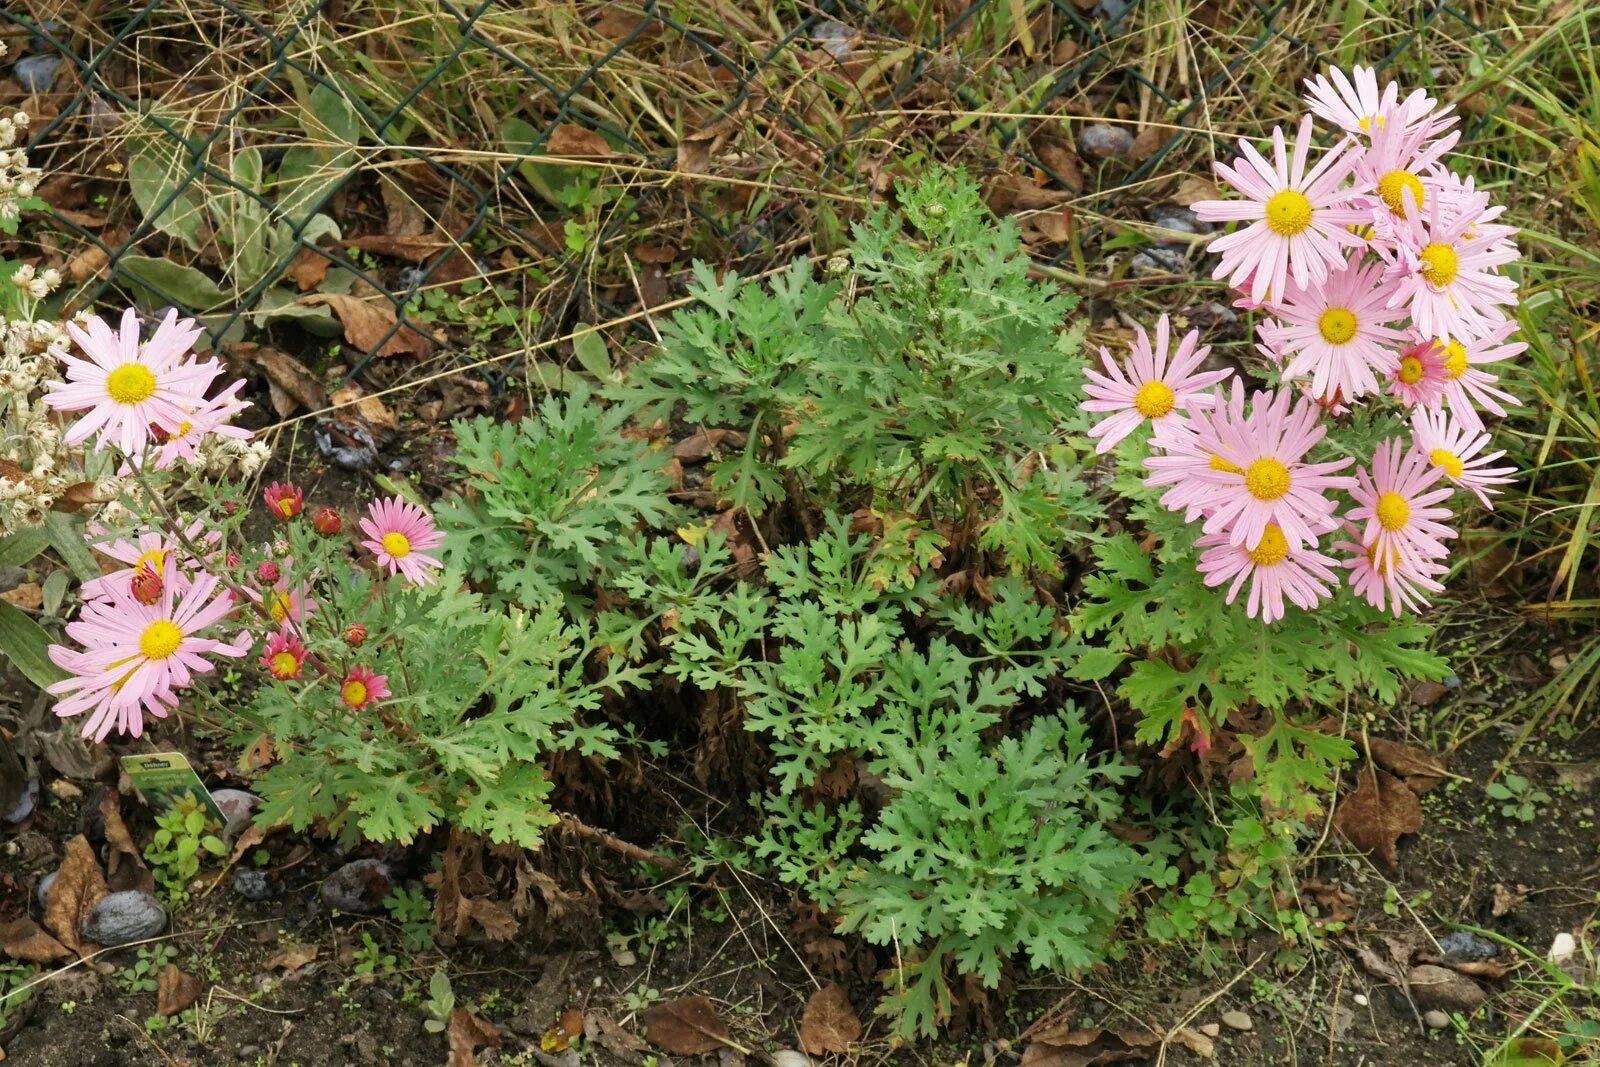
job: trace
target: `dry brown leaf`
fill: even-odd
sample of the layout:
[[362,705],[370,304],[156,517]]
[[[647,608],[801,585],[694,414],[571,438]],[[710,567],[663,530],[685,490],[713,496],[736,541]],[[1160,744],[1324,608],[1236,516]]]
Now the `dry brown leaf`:
[[482,928],[486,936],[491,940],[502,941],[515,937],[519,929],[519,924],[508,910],[486,898],[474,898],[464,901],[464,905],[473,922]]
[[279,417],[287,417],[299,407],[318,411],[328,405],[326,392],[320,383],[300,361],[276,348],[252,343],[240,343],[230,346],[230,353],[259,364],[267,373],[273,407]]
[[1064,1024],[1039,1033],[1024,1052],[1021,1061],[1023,1067],[1091,1067],[1146,1058],[1150,1047],[1160,1042],[1156,1035],[1143,1031],[1108,1031],[1097,1028],[1075,1030]]
[[78,930],[98,902],[109,890],[92,848],[85,836],[79,834],[66,843],[64,857],[50,892],[44,918],[45,925],[64,946],[83,955],[93,949],[80,940]]
[[632,256],[639,262],[648,264],[663,265],[670,263],[676,259],[678,253],[676,247],[663,242],[639,244],[632,249]]
[[1367,743],[1373,759],[1378,766],[1401,778],[1412,791],[1421,794],[1444,781],[1449,775],[1442,759],[1424,749],[1380,738],[1369,738]]
[[642,1064],[649,1045],[621,1027],[614,1019],[604,1013],[590,1012],[586,1017],[585,1032],[589,1039],[610,1052],[624,1062],[630,1064]]
[[549,1028],[540,1037],[540,1048],[548,1053],[565,1051],[585,1030],[585,1013],[577,1007],[568,1007],[561,1015],[557,1023]]
[[284,825],[265,826],[251,824],[235,839],[229,862],[230,866],[237,863],[250,850],[260,845],[269,837],[284,829]]
[[285,947],[265,961],[264,966],[269,969],[280,966],[287,973],[292,973],[306,966],[317,958],[320,947],[314,944],[292,944]]
[[163,1017],[171,1017],[193,1005],[198,998],[201,987],[200,980],[181,971],[176,965],[169,963],[157,973],[157,1003],[156,1014]]
[[0,927],[0,951],[15,959],[30,962],[45,963],[70,955],[71,951],[37,925],[32,918],[26,915],[22,915]]
[[313,290],[322,284],[331,265],[331,260],[320,251],[314,248],[302,246],[296,253],[286,269],[286,273],[294,282],[299,291],[304,292]]
[[380,398],[366,395],[364,390],[358,383],[352,382],[332,393],[329,399],[332,404],[342,407],[353,406],[362,419],[372,427],[392,430],[397,427],[397,419],[394,414]]
[[391,235],[372,235],[354,238],[348,241],[348,245],[368,252],[407,260],[414,263],[423,262],[444,249],[454,247],[454,243],[441,234]]
[[1356,847],[1373,852],[1391,871],[1397,867],[1397,841],[1400,836],[1420,829],[1423,824],[1423,814],[1417,795],[1397,778],[1382,769],[1360,774],[1358,789],[1340,802],[1335,817],[1335,826]]
[[653,1044],[667,1052],[679,1055],[698,1055],[715,1051],[730,1044],[728,1031],[709,999],[704,996],[694,996],[673,1001],[658,1003],[646,1010],[642,1016],[647,1037]]
[[381,193],[386,212],[385,233],[392,237],[406,237],[420,235],[428,228],[425,212],[393,176],[385,174],[381,176]]
[[346,340],[361,352],[384,358],[408,353],[425,357],[431,350],[432,340],[407,324],[399,324],[394,305],[385,299],[369,299],[350,294],[316,293],[299,298],[298,303],[307,306],[328,306],[342,323]]
[[1207,178],[1195,175],[1191,175],[1181,180],[1177,190],[1172,199],[1174,203],[1183,206],[1190,206],[1199,201],[1221,199],[1221,193],[1216,184]]
[[1172,1035],[1174,1040],[1183,1045],[1199,1057],[1211,1060],[1214,1056],[1214,1045],[1211,1038],[1198,1031],[1188,1027],[1182,1027]]
[[35,610],[41,607],[43,602],[43,595],[42,588],[38,583],[24,582],[11,589],[0,592],[0,600],[25,610]]
[[1039,162],[1059,180],[1075,191],[1080,191],[1086,188],[1081,163],[1075,151],[1060,142],[1048,141],[1040,144],[1036,151]]
[[90,245],[74,255],[67,265],[67,273],[74,282],[80,284],[99,275],[108,263],[109,257],[106,251],[97,245]]
[[843,988],[836,983],[831,983],[813,994],[806,1003],[799,1031],[799,1040],[802,1049],[809,1054],[844,1053],[861,1037],[862,1026]]
[[1138,161],[1146,160],[1158,150],[1169,138],[1171,132],[1154,126],[1148,126],[1140,130],[1128,152],[1129,157]]
[[1465,961],[1448,964],[1449,968],[1460,974],[1493,980],[1504,977],[1511,970],[1508,965],[1499,960],[1485,960]]
[[154,880],[132,839],[120,812],[120,797],[116,792],[108,790],[102,797],[99,808],[108,847],[106,878],[110,891],[137,890],[147,893],[153,893],[155,886]]
[[677,147],[677,169],[684,173],[701,173],[709,169],[712,156],[724,147],[732,134],[739,126],[742,109],[729,112],[707,126],[683,137]]
[[552,130],[546,145],[546,150],[550,155],[568,157],[604,157],[612,154],[609,145],[599,133],[577,124],[564,123],[558,125]]
[[478,1046],[498,1047],[501,1040],[500,1032],[496,1027],[468,1009],[459,1007],[451,1013],[448,1025],[449,1053],[447,1067],[477,1067],[473,1051]]

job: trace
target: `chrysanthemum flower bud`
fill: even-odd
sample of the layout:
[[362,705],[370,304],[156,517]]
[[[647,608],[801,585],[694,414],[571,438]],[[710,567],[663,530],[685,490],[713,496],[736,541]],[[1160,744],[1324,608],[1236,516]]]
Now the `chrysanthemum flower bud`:
[[353,648],[362,644],[367,636],[367,629],[360,623],[351,623],[344,628],[343,637],[346,643]]
[[321,507],[314,515],[312,525],[317,533],[326,537],[331,537],[339,533],[342,523],[339,513],[331,507]]
[[265,560],[258,564],[255,573],[256,578],[262,585],[269,585],[276,582],[281,575],[280,567],[272,560]]

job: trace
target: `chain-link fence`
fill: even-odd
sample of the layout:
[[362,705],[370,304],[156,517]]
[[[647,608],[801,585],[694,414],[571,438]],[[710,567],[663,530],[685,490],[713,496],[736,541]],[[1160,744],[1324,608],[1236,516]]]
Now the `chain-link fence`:
[[1215,140],[1284,118],[1301,76],[1329,62],[1366,61],[1441,83],[1501,48],[1473,11],[1422,1],[1378,24],[1350,22],[1365,6],[1206,0],[979,0],[975,3],[555,3],[457,3],[428,0],[153,0],[140,4],[11,4],[0,15],[10,68],[0,104],[32,113],[31,158],[45,170],[46,221],[25,232],[70,273],[69,308],[127,300],[152,313],[170,305],[200,317],[218,344],[267,337],[304,352],[306,337],[343,338],[345,374],[376,373],[380,385],[413,376],[419,355],[436,369],[471,363],[518,373],[581,321],[649,326],[637,310],[668,304],[690,257],[749,273],[838,241],[850,218],[902,173],[939,159],[969,167],[991,181],[998,207],[1062,219],[1034,234],[1039,257],[1077,266],[1110,226],[1171,192],[1179,173],[1202,174]]

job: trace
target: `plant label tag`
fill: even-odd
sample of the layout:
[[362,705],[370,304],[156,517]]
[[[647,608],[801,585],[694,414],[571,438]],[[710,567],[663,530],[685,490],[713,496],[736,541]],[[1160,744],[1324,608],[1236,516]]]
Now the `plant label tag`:
[[226,825],[228,820],[183,754],[175,752],[122,755],[120,762],[130,781],[145,802],[158,813],[167,811],[184,795],[192,795],[219,825]]

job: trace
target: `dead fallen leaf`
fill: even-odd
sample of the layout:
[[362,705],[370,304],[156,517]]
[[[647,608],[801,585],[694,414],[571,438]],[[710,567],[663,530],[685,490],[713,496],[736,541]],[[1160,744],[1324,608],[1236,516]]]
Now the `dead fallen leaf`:
[[1214,1055],[1214,1044],[1211,1038],[1202,1033],[1189,1027],[1182,1027],[1172,1035],[1174,1040],[1183,1045],[1196,1055],[1204,1059],[1212,1059]]
[[556,1024],[545,1030],[540,1039],[540,1048],[547,1053],[561,1052],[570,1047],[571,1043],[584,1033],[585,1025],[584,1011],[575,1007],[569,1007],[561,1015]]
[[800,1047],[809,1054],[846,1053],[861,1036],[862,1026],[843,988],[836,983],[831,983],[813,994],[806,1003],[799,1031]]
[[1478,960],[1449,963],[1448,967],[1460,974],[1468,976],[1493,980],[1504,977],[1511,970],[1508,965],[1500,961],[1492,960]]
[[83,955],[93,949],[80,940],[78,930],[98,902],[109,890],[92,848],[84,835],[79,834],[67,842],[63,860],[49,894],[44,920],[45,925],[64,946]]
[[394,305],[383,298],[368,299],[352,294],[316,293],[298,298],[298,303],[307,306],[328,306],[342,323],[346,340],[361,352],[384,358],[410,353],[421,356],[427,355],[433,345],[431,339],[407,324],[399,324]]
[[286,273],[294,282],[298,291],[305,292],[313,290],[322,284],[331,265],[331,260],[324,254],[315,248],[301,246],[286,268]]
[[42,588],[38,583],[24,582],[11,589],[0,592],[0,600],[11,604],[16,607],[27,610],[35,610],[41,607],[43,600]]
[[1358,958],[1364,969],[1370,976],[1381,979],[1403,990],[1407,984],[1405,970],[1393,961],[1384,957],[1364,943],[1358,943],[1354,946]]
[[1215,183],[1204,177],[1194,175],[1183,178],[1172,198],[1173,202],[1182,206],[1190,206],[1198,201],[1219,199],[1221,194]]
[[200,980],[181,971],[176,965],[169,963],[157,973],[157,1002],[156,1015],[170,1017],[193,1005],[198,998],[201,987]]
[[120,795],[108,789],[102,797],[98,810],[104,827],[108,850],[105,874],[110,891],[136,890],[153,894],[155,882],[132,839],[120,812]]
[[1458,1011],[1469,1014],[1474,1011],[1487,1000],[1487,994],[1476,982],[1447,968],[1430,964],[1419,964],[1408,972],[1408,983],[1415,1001],[1425,1009],[1436,1008],[1447,1011]]
[[677,169],[685,174],[702,173],[709,168],[712,156],[724,147],[733,131],[738,128],[742,108],[728,112],[706,127],[684,136],[677,146]]
[[486,898],[472,898],[464,901],[464,906],[473,921],[483,929],[485,935],[491,940],[502,941],[515,937],[519,929],[519,923],[507,909]]
[[1373,759],[1378,766],[1401,778],[1412,791],[1421,795],[1450,777],[1441,758],[1421,748],[1381,738],[1369,738],[1367,743]]
[[479,1046],[499,1047],[501,1039],[500,1031],[494,1025],[466,1008],[458,1007],[451,1014],[448,1025],[449,1053],[447,1067],[477,1067],[472,1051]]
[[415,234],[411,235],[371,235],[349,239],[348,245],[368,252],[407,260],[414,263],[423,262],[444,249],[454,247],[453,242],[439,234]]
[[642,263],[660,265],[664,265],[673,261],[678,255],[677,249],[672,245],[662,242],[640,244],[634,247],[632,251],[633,258]]
[[649,1045],[623,1028],[607,1014],[591,1011],[586,1017],[585,1032],[589,1039],[613,1054],[625,1063],[638,1065],[644,1063],[644,1053],[648,1052]]
[[269,837],[284,829],[283,824],[268,826],[251,824],[235,839],[229,861],[230,866],[237,863],[250,850],[260,845]]
[[1159,1043],[1157,1035],[1143,1031],[1107,1031],[1097,1028],[1074,1030],[1066,1023],[1043,1031],[1037,1035],[1024,1052],[1021,1061],[1023,1067],[1091,1067],[1147,1058],[1150,1047]]
[[1397,867],[1397,841],[1400,836],[1420,829],[1423,824],[1422,808],[1416,794],[1395,777],[1382,769],[1360,774],[1358,789],[1340,801],[1335,817],[1335,826],[1356,847],[1373,852],[1391,871]]
[[1146,160],[1158,150],[1169,138],[1171,132],[1155,126],[1146,126],[1136,136],[1128,153],[1129,157],[1138,161]]
[[90,245],[74,255],[67,265],[67,273],[74,282],[80,284],[100,274],[107,264],[109,259],[107,252],[98,245]]
[[1053,175],[1069,188],[1075,191],[1081,191],[1086,187],[1080,161],[1075,151],[1062,143],[1051,141],[1040,144],[1036,151],[1039,162]]
[[329,400],[333,406],[353,406],[362,419],[372,427],[391,430],[397,428],[397,419],[394,414],[380,398],[366,395],[364,390],[358,383],[352,382],[331,393]]
[[265,961],[264,966],[269,969],[280,966],[287,973],[292,973],[304,967],[317,958],[320,946],[313,944],[290,944]]
[[551,132],[546,145],[546,150],[550,155],[580,157],[604,157],[612,154],[610,146],[600,134],[583,126],[572,123],[564,123],[556,126]]
[[715,1051],[730,1044],[728,1031],[709,999],[704,996],[694,996],[673,1001],[654,1004],[642,1014],[647,1036],[652,1043],[663,1050],[676,1055],[699,1055]]
[[229,353],[259,364],[266,371],[274,410],[281,417],[287,417],[300,406],[310,410],[319,410],[327,406],[327,393],[305,365],[295,358],[274,347],[247,342],[230,345]]
[[702,428],[697,429],[674,446],[673,455],[677,460],[687,463],[695,463],[707,459],[722,446],[725,440],[732,439],[729,443],[730,447],[741,447],[746,439],[735,431],[722,428]]
[[386,212],[385,233],[392,237],[404,237],[421,235],[427,228],[426,215],[422,209],[394,176],[382,174],[380,189]]
[[71,951],[37,925],[32,918],[26,915],[22,915],[0,927],[0,951],[14,959],[30,962],[45,963],[70,955]]

